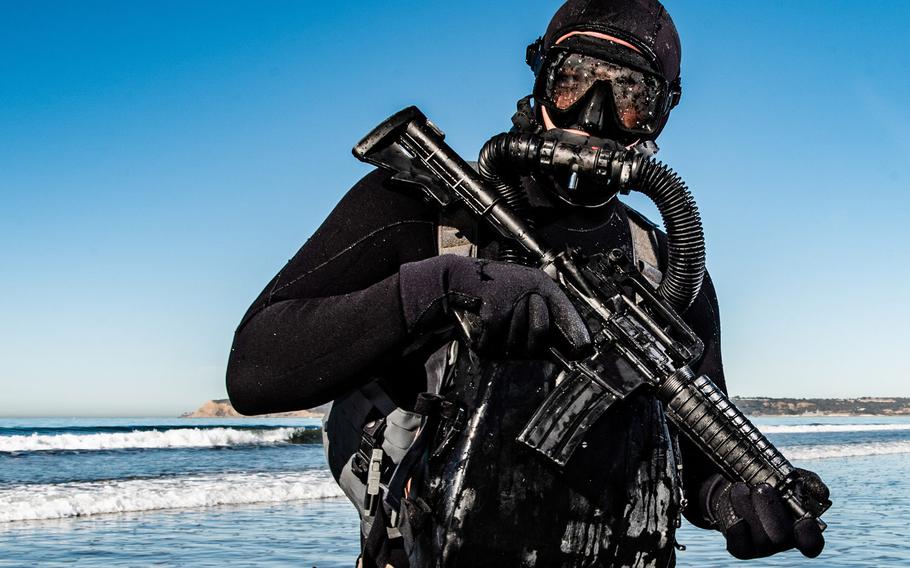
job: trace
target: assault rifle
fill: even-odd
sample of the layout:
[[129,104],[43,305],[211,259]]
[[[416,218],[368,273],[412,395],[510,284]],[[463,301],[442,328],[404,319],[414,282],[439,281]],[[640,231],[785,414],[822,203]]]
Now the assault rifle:
[[[444,134],[415,107],[408,107],[383,122],[353,148],[356,158],[394,172],[393,180],[419,188],[429,200],[442,209],[462,207],[522,248],[528,258],[560,285],[587,323],[592,339],[592,352],[579,361],[565,355],[556,347],[550,351],[563,370],[554,388],[517,439],[559,466],[564,466],[589,429],[611,405],[641,388],[651,389],[663,404],[672,423],[718,465],[728,478],[752,485],[766,483],[778,490],[797,519],[815,518],[823,531],[826,526],[819,516],[830,507],[831,501],[820,502],[804,491],[796,469],[705,375],[696,377],[690,366],[702,356],[703,344],[665,298],[659,297],[621,249],[587,257],[576,250],[555,251],[540,240],[526,221],[507,205],[506,200],[445,143]],[[580,161],[590,159],[606,181],[621,186],[629,181],[631,164],[628,154],[603,152],[552,143],[537,151],[541,160],[568,173],[577,172]],[[469,335],[471,314],[462,313],[458,319]]]

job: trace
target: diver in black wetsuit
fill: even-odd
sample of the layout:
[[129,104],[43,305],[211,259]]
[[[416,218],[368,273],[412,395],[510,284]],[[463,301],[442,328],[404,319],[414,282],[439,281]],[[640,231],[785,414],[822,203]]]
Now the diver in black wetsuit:
[[[589,339],[584,323],[554,282],[536,269],[495,261],[500,252],[493,236],[459,226],[476,247],[474,256],[444,254],[440,216],[414,193],[391,182],[387,173],[374,171],[352,188],[313,236],[264,289],[243,318],[237,330],[228,368],[228,392],[237,411],[248,414],[294,410],[336,400],[327,425],[329,466],[363,516],[364,565],[527,566],[668,566],[674,561],[674,532],[680,510],[697,526],[722,530],[734,557],[753,558],[796,547],[809,557],[819,554],[825,542],[818,530],[798,531],[775,489],[727,482],[695,447],[674,435],[657,400],[643,393],[610,410],[597,424],[563,473],[541,466],[514,444],[515,436],[551,386],[556,370],[544,354],[551,341],[582,350]],[[570,0],[555,15],[542,39],[529,47],[528,61],[537,75],[532,106],[525,99],[513,120],[516,129],[589,140],[590,144],[649,152],[679,97],[679,41],[671,18],[656,0]],[[450,320],[451,305],[478,312],[484,330],[470,357],[463,348],[455,365],[455,387],[493,380],[500,388],[485,404],[486,420],[478,430],[486,440],[475,448],[471,465],[463,467],[456,526],[446,525],[436,510],[452,505],[431,500],[432,479],[404,497],[405,512],[379,510],[375,517],[362,509],[366,475],[351,474],[371,424],[397,407],[407,417],[428,385],[428,360],[454,336],[436,333]],[[646,219],[596,188],[553,179],[522,179],[529,207],[526,213],[549,243],[593,252],[622,248],[658,278],[667,261],[663,237]],[[706,344],[695,373],[709,375],[724,390],[717,300],[707,275],[700,293],[683,317]],[[389,417],[383,438],[371,442],[395,460],[395,437],[408,429]],[[827,488],[808,471],[809,489],[826,496]],[[401,526],[387,517],[401,513],[406,517]],[[468,417],[480,415],[468,401]]]

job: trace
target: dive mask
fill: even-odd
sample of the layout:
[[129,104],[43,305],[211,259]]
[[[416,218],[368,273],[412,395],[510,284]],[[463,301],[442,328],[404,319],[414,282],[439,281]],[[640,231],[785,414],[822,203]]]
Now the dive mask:
[[604,40],[576,35],[550,48],[538,62],[537,75],[534,90],[534,98],[549,110],[561,127],[584,126],[578,114],[590,113],[592,106],[599,116],[594,121],[602,124],[606,120],[620,133],[634,137],[647,138],[658,133],[670,109],[677,104],[680,94],[678,81],[671,84],[663,76],[651,70],[647,58],[632,50]]

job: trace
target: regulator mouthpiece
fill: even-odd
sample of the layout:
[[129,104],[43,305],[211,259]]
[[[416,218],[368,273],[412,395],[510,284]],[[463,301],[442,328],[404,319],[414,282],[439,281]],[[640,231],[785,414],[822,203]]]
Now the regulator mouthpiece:
[[705,270],[705,243],[700,217],[694,199],[682,179],[668,167],[635,151],[612,145],[603,147],[593,143],[590,137],[579,136],[575,139],[565,135],[550,137],[524,133],[504,133],[494,137],[483,146],[478,162],[480,173],[498,194],[505,196],[515,193],[520,175],[537,174],[547,176],[559,187],[557,180],[565,180],[564,190],[609,199],[617,193],[628,193],[633,189],[646,195],[654,202],[661,214],[668,237],[668,263],[658,291],[681,314],[693,303],[701,288]]

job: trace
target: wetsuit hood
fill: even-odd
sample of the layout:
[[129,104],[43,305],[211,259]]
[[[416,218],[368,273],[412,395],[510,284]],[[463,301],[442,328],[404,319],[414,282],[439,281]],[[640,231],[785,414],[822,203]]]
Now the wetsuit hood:
[[669,14],[658,0],[568,0],[554,15],[542,39],[541,52],[545,52],[563,36],[573,31],[596,31],[624,40],[638,48],[652,63],[654,70],[658,72],[669,82],[675,82],[680,76],[681,47],[677,30]]

